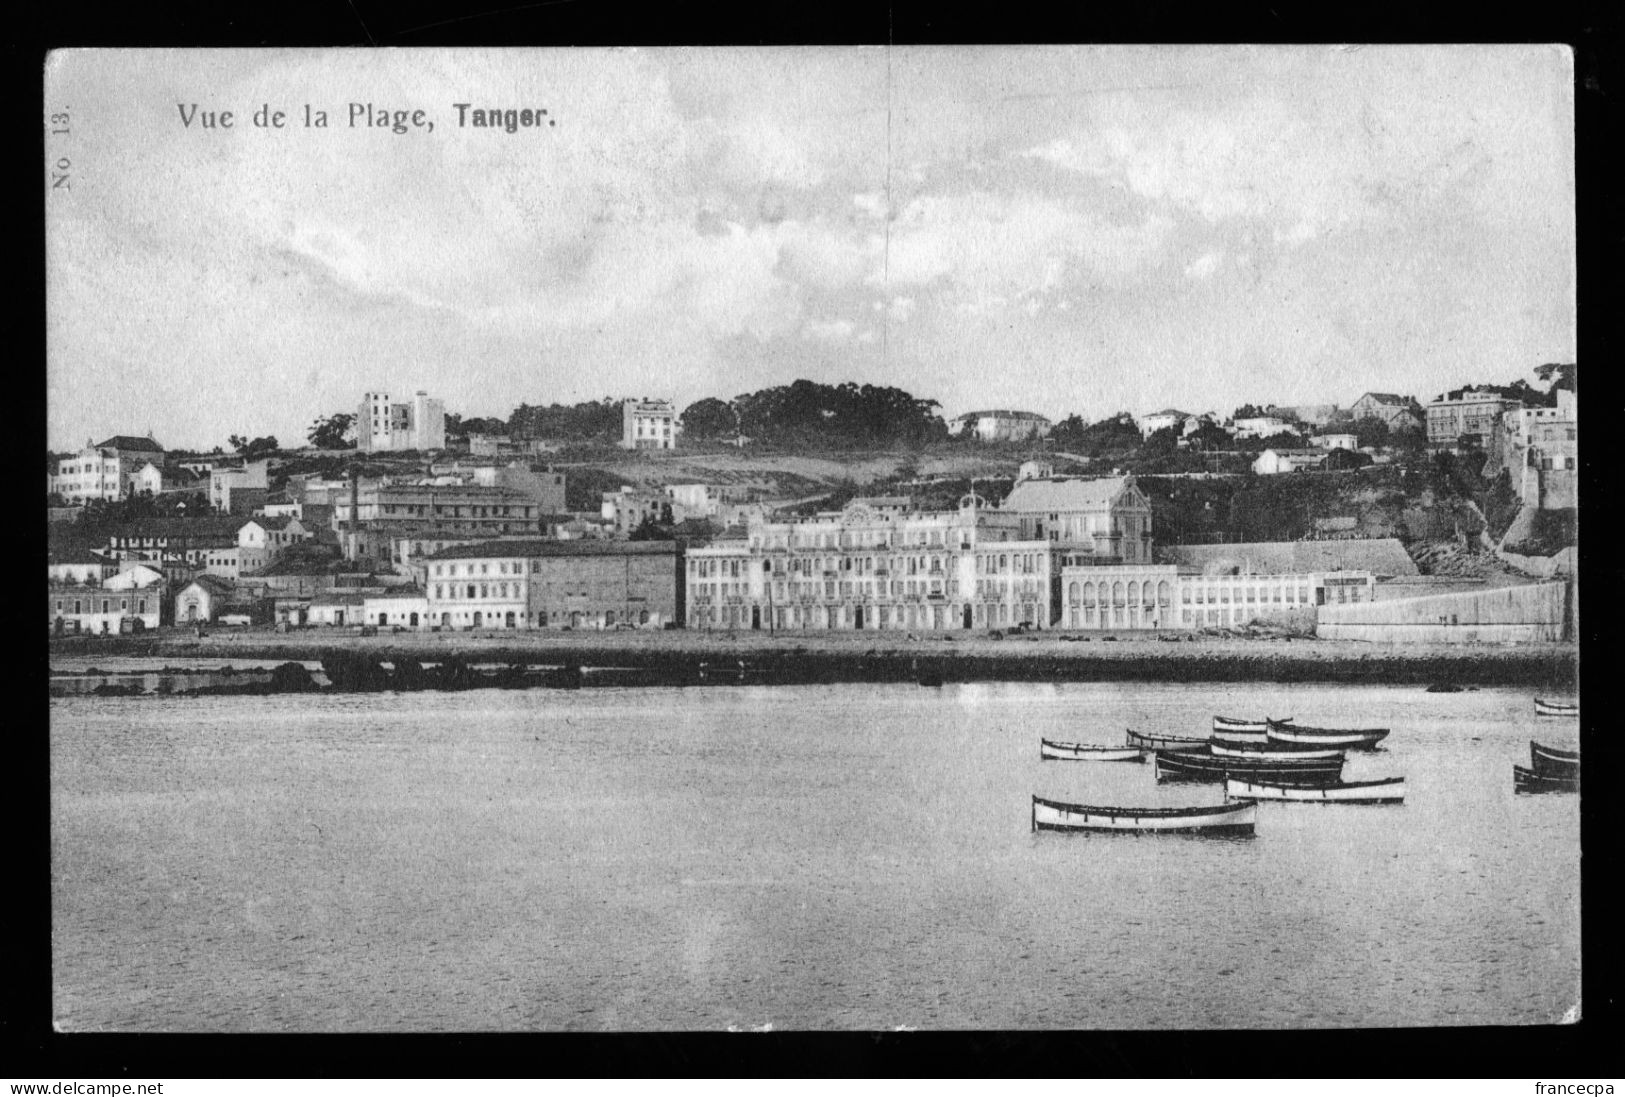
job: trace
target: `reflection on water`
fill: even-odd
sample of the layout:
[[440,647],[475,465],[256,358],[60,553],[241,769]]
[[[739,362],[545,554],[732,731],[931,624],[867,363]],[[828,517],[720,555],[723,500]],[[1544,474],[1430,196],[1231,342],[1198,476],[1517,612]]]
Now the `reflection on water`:
[[[55,1014],[67,1030],[559,1030],[779,1028],[1147,1028],[1552,1023],[1579,1000],[1578,798],[1513,796],[1511,763],[1527,764],[1529,738],[1572,744],[1572,726],[1536,720],[1527,693],[1428,694],[1416,688],[1075,684],[711,688],[200,699],[60,699],[51,701]],[[1143,807],[1222,803],[1219,785],[1156,785],[1149,765],[1039,761],[1038,738],[1121,743],[1125,727],[1202,735],[1214,714],[1294,713],[1302,723],[1392,726],[1384,752],[1349,755],[1346,780],[1405,775],[1408,802],[1396,807],[1260,803],[1254,840],[1030,832],[1030,797]]]

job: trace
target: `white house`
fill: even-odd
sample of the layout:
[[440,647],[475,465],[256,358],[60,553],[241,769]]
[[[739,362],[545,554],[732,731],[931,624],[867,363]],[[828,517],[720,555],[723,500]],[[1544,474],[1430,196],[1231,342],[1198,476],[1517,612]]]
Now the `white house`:
[[68,582],[80,584],[98,584],[118,571],[117,561],[86,551],[69,553],[53,553],[48,560],[48,580],[52,582]]
[[1008,410],[986,410],[966,413],[950,421],[948,425],[950,434],[959,435],[968,432],[984,442],[1016,441],[1047,436],[1051,429],[1051,421],[1036,413]]
[[362,623],[388,627],[400,627],[427,630],[429,626],[429,614],[427,597],[423,590],[409,588],[400,590],[363,595],[361,607]]
[[1354,450],[1359,449],[1357,436],[1349,433],[1320,434],[1310,438],[1310,442],[1312,446],[1325,450],[1341,449]]
[[1238,419],[1234,421],[1233,427],[1237,438],[1266,438],[1282,432],[1295,432],[1297,428],[1294,424],[1275,416],[1265,415]]
[[180,589],[176,596],[175,622],[182,625],[215,620],[232,598],[234,591],[232,584],[216,575],[206,574],[198,576]]
[[1143,436],[1148,437],[1160,430],[1173,428],[1182,432],[1187,421],[1194,418],[1191,414],[1171,408],[1140,417],[1136,422]]
[[1260,475],[1268,475],[1307,470],[1318,467],[1325,458],[1327,451],[1318,449],[1271,449],[1264,450],[1252,465],[1253,471]]

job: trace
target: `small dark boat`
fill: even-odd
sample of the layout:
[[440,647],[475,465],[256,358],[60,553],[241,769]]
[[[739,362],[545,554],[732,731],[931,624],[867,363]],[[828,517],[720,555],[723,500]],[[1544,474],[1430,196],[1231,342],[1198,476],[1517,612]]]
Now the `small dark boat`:
[[1154,754],[1155,777],[1159,782],[1174,781],[1221,782],[1232,776],[1267,782],[1307,783],[1332,783],[1340,780],[1344,758],[1291,760],[1220,757],[1203,754],[1159,751]]
[[1335,747],[1358,750],[1374,750],[1379,742],[1388,736],[1389,729],[1374,728],[1366,729],[1333,729],[1302,726],[1283,721],[1271,721],[1266,734],[1267,740],[1272,743],[1299,745],[1315,747]]
[[1560,776],[1543,774],[1514,764],[1514,792],[1540,793],[1549,792],[1579,792],[1579,780],[1577,771],[1571,776]]
[[1343,759],[1344,749],[1306,744],[1268,742],[1262,743],[1215,738],[1211,744],[1210,753],[1216,757],[1230,757],[1283,760],[1306,759]]
[[1531,740],[1530,747],[1532,767],[1536,773],[1546,776],[1577,779],[1580,765],[1580,756],[1578,751],[1572,751],[1553,747]]
[[1452,683],[1436,683],[1428,686],[1425,691],[1431,693],[1458,693],[1463,691],[1463,687]]
[[1535,702],[1536,715],[1548,716],[1579,717],[1579,706],[1575,704],[1547,701],[1536,697]]
[[1131,729],[1126,732],[1128,745],[1144,750],[1205,750],[1209,744],[1209,740],[1204,738],[1170,735],[1153,735],[1137,732]]
[[1032,796],[1032,830],[1079,831],[1145,834],[1196,833],[1212,835],[1251,835],[1255,831],[1256,805],[1236,803],[1210,806],[1158,808],[1113,807],[1069,804]]
[[1277,801],[1376,804],[1402,803],[1404,796],[1404,777],[1397,777],[1365,781],[1322,784],[1271,782],[1232,776],[1225,781],[1226,798],[1233,800],[1272,800]]
[[1086,744],[1054,741],[1041,738],[1041,760],[1059,760],[1121,762],[1143,762],[1146,754],[1137,747]]

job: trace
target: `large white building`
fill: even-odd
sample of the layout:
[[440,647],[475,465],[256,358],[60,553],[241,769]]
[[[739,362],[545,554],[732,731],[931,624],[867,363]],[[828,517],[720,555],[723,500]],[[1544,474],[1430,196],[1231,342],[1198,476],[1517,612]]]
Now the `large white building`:
[[1052,424],[1046,417],[1027,411],[998,409],[968,412],[948,422],[949,433],[956,436],[968,433],[985,442],[1016,441],[1046,437],[1050,432]]
[[388,392],[369,392],[364,395],[357,415],[356,428],[358,450],[364,452],[396,450],[437,450],[445,448],[445,416],[443,400],[429,398],[424,390],[418,390],[409,402],[395,402]]
[[674,449],[678,430],[676,409],[673,401],[661,399],[629,399],[623,402],[623,436],[619,446],[628,449]]
[[90,445],[76,454],[62,460],[49,480],[50,489],[74,505],[96,499],[116,500],[136,491],[133,481],[139,469],[153,461],[161,468],[164,461],[164,449],[150,437],[115,436],[98,444]]

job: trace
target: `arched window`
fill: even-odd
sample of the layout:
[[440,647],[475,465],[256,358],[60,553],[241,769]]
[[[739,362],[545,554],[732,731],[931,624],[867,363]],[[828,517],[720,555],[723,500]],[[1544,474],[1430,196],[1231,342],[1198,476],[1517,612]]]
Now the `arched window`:
[[1095,583],[1091,581],[1084,583],[1083,590],[1083,600],[1086,605],[1093,605],[1096,601],[1097,592]]
[[1116,606],[1122,606],[1125,601],[1125,594],[1124,585],[1121,581],[1117,581],[1112,584],[1112,604]]
[[1069,603],[1076,606],[1080,600],[1080,586],[1075,580],[1069,584],[1068,593]]
[[1157,588],[1157,600],[1158,604],[1165,607],[1171,605],[1170,588],[1170,584],[1166,581],[1159,581]]
[[1140,591],[1140,584],[1137,582],[1129,582],[1127,589],[1127,600],[1128,604],[1134,604],[1139,601]]

